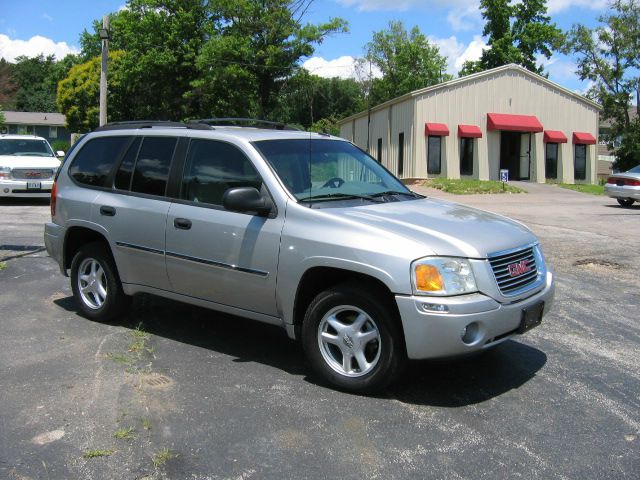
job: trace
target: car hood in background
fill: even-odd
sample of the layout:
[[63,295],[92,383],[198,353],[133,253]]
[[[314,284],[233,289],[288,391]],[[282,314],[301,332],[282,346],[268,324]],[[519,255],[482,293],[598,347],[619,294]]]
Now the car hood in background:
[[60,165],[60,161],[55,157],[22,156],[6,155],[0,155],[0,167],[21,168],[58,168]]
[[486,258],[488,254],[535,243],[538,239],[525,225],[506,217],[456,203],[437,199],[426,198],[421,200],[383,203],[357,207],[328,209],[324,211],[377,229],[389,231],[408,240],[422,243],[437,255],[446,255],[473,258]]

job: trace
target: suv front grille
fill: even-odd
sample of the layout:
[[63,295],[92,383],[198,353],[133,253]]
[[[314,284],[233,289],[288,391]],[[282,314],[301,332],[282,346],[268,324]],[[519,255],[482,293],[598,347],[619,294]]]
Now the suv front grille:
[[503,295],[511,295],[520,290],[532,284],[537,280],[538,274],[538,267],[534,247],[529,247],[524,249],[489,257],[489,261],[499,288]]
[[47,180],[52,178],[55,174],[55,169],[12,169],[11,174],[14,179],[21,180]]

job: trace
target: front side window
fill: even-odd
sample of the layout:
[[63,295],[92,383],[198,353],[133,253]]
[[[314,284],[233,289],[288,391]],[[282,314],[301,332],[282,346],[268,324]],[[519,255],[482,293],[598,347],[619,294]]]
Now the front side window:
[[586,150],[587,146],[584,144],[575,144],[574,147],[575,156],[574,161],[574,180],[586,180]]
[[260,190],[262,185],[262,180],[251,162],[237,147],[224,142],[208,140],[192,140],[190,144],[181,187],[181,199],[214,205],[222,205],[222,199],[225,192],[231,188],[246,187],[253,187]]
[[131,191],[151,195],[164,196],[172,157],[177,142],[177,138],[161,137],[145,137],[141,146],[135,166],[132,182]]
[[129,190],[131,186],[131,180],[136,159],[142,139],[141,137],[136,137],[128,149],[115,175],[114,185],[116,189],[125,190]]
[[473,160],[474,138],[461,137],[460,152],[460,175],[473,175]]
[[80,183],[88,185],[104,187],[108,176],[117,160],[128,142],[129,137],[122,137],[110,136],[95,138],[89,141],[84,145],[75,157],[69,168],[69,173],[74,180]]
[[558,143],[546,143],[545,166],[545,177],[548,179],[557,179],[558,148]]
[[255,146],[272,167],[284,185],[299,201],[312,203],[354,199],[378,202],[417,198],[402,183],[370,156],[350,143],[344,141],[328,140],[284,139],[286,140],[269,140],[254,142]]
[[428,136],[428,150],[427,173],[430,174],[441,174],[441,146],[442,136]]

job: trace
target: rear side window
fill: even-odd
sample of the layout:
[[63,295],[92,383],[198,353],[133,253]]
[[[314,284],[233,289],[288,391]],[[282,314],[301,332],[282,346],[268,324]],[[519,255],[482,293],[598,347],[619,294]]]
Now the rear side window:
[[115,177],[114,185],[116,189],[125,190],[130,190],[131,180],[136,159],[141,143],[141,137],[137,137],[128,149],[120,165]]
[[206,140],[192,140],[190,144],[181,187],[181,198],[190,201],[215,205],[222,205],[222,198],[227,189],[239,187],[252,187],[260,189],[262,184],[261,178],[248,158],[238,149],[232,145],[223,142]]
[[93,186],[105,186],[106,180],[112,169],[114,164],[120,156],[130,137],[102,137],[93,139],[86,143],[78,153],[69,168],[69,173],[74,180],[80,183]]
[[171,160],[177,142],[177,138],[159,137],[145,137],[140,149],[134,171],[131,189],[132,192],[142,193],[152,195],[163,196],[165,193]]

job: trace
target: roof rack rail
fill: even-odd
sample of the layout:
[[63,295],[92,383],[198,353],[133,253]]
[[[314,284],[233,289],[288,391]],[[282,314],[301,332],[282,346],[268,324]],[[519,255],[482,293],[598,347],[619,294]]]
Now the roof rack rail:
[[291,130],[300,131],[300,129],[282,122],[278,122],[252,118],[237,117],[224,117],[222,118],[218,118],[198,119],[192,120],[192,122],[209,125],[218,125],[229,124],[242,127],[250,127],[261,126],[278,130]]
[[183,128],[201,130],[209,130],[214,128],[204,123],[192,123],[194,122],[187,123],[171,121],[157,120],[138,120],[134,121],[125,121],[111,122],[97,128],[93,131],[103,131],[127,129],[137,128],[138,129],[158,127]]

